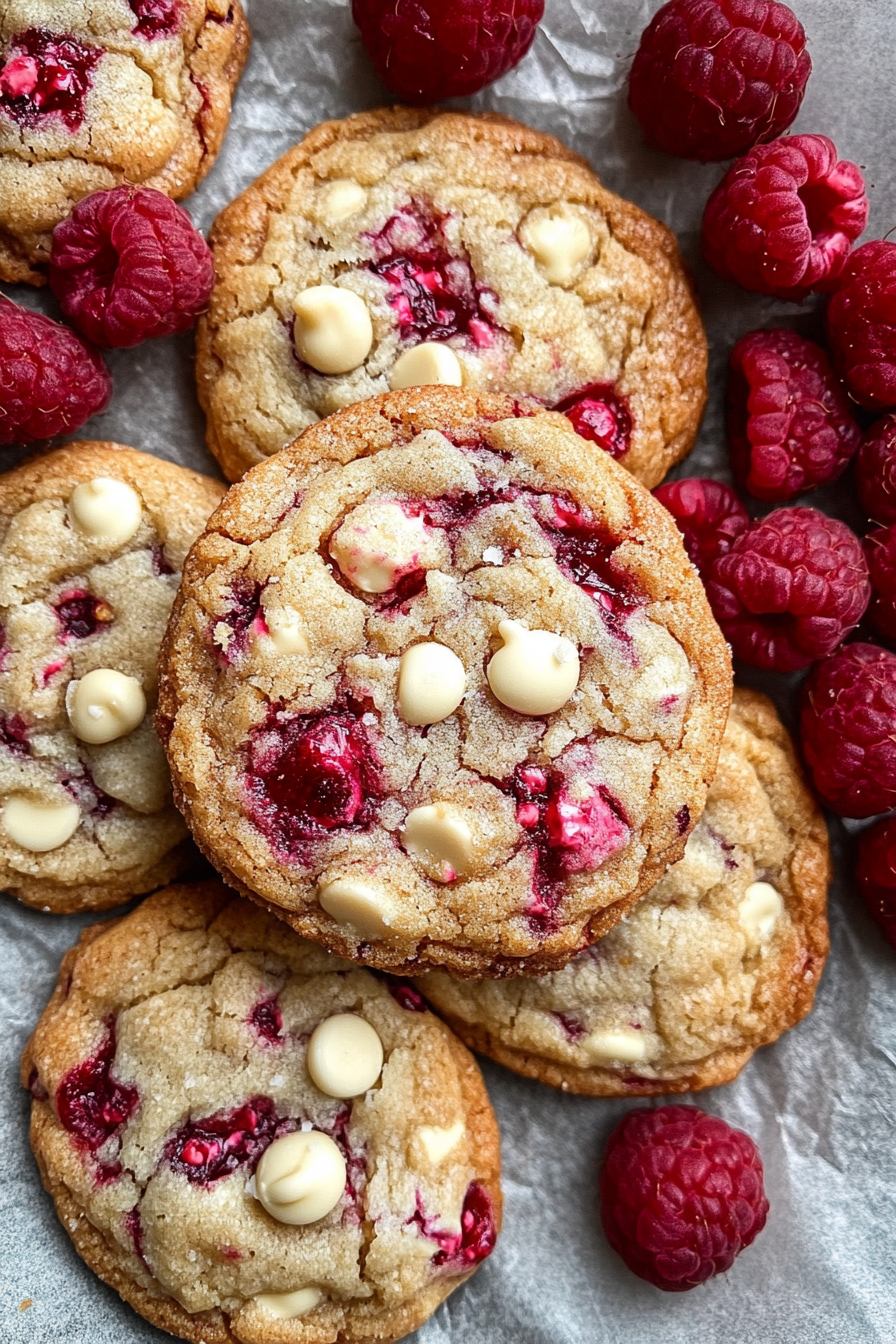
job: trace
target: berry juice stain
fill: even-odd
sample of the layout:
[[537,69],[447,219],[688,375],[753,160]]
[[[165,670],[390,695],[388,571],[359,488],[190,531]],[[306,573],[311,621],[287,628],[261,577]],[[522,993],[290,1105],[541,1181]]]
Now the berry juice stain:
[[4,748],[14,756],[21,759],[27,759],[30,753],[28,730],[24,719],[18,714],[0,713],[0,747]]
[[239,1170],[251,1175],[265,1150],[273,1140],[294,1127],[291,1123],[277,1118],[273,1100],[263,1096],[253,1096],[242,1106],[185,1124],[166,1144],[163,1156],[172,1169],[192,1183],[207,1186]]
[[[119,1135],[124,1125],[138,1107],[139,1095],[136,1088],[116,1081],[112,1076],[116,1045],[114,1020],[108,1019],[106,1037],[93,1056],[77,1065],[63,1077],[56,1092],[56,1110],[61,1124],[87,1152],[94,1154],[112,1138]],[[121,1173],[120,1163],[99,1163],[100,1179],[113,1180]]]
[[272,1045],[280,1045],[284,1044],[283,1029],[283,1021],[278,999],[276,995],[258,1002],[252,1009],[247,1020],[249,1024],[262,1040]]
[[93,82],[93,74],[104,53],[100,48],[84,44],[73,37],[57,34],[41,27],[32,27],[11,38],[6,63],[0,69],[0,108],[21,127],[34,128],[46,117],[56,114],[70,132],[75,133],[84,122],[86,97]]
[[555,409],[563,413],[581,437],[597,445],[616,459],[623,457],[630,449],[633,422],[627,399],[617,394],[612,384],[592,384],[558,403]]
[[421,1235],[436,1243],[438,1248],[432,1256],[432,1266],[445,1269],[452,1274],[470,1270],[490,1255],[494,1248],[497,1236],[491,1199],[485,1187],[474,1181],[467,1189],[462,1209],[460,1233],[437,1228],[437,1218],[426,1218],[421,1193],[417,1191],[417,1210],[407,1222],[417,1226]]

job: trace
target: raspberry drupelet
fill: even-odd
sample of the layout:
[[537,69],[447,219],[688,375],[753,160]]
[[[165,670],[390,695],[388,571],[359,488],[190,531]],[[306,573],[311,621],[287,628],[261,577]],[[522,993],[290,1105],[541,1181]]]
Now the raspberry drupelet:
[[872,241],[857,249],[847,262],[828,307],[827,328],[835,365],[843,377],[851,394],[860,405],[871,410],[885,410],[896,407],[896,244],[886,241]]
[[833,141],[821,135],[795,135],[758,146],[734,163],[710,197],[703,216],[702,243],[706,262],[724,278],[752,291],[801,302],[811,292],[829,289],[843,269],[852,246],[866,226],[869,205],[860,168],[848,161],[839,161]]
[[790,126],[800,107],[811,68],[804,29],[790,9],[782,3],[746,4],[741,0],[671,0],[660,9],[642,35],[630,75],[629,102],[649,144],[674,155],[706,161],[720,160],[744,153],[756,143],[779,135]]
[[885,527],[896,522],[896,416],[888,415],[875,423],[867,433],[856,457],[854,475],[858,499],[871,520]]
[[683,537],[688,557],[702,574],[712,561],[728,552],[735,541],[749,526],[749,517],[735,491],[729,485],[710,479],[691,478],[667,483],[654,490],[654,496],[670,511]]
[[756,498],[779,503],[838,478],[859,446],[862,432],[851,414],[850,404],[822,348],[787,328],[749,333],[736,344],[731,354],[728,396],[728,431],[733,467],[739,484]]
[[863,832],[859,842],[859,853],[855,876],[859,893],[886,940],[896,949],[896,817],[891,817],[875,824]]
[[729,1269],[740,1252],[750,1245],[765,1225],[769,1204],[764,1192],[762,1163],[756,1145],[746,1134],[692,1106],[668,1106],[630,1111],[611,1134],[600,1176],[601,1220],[609,1242],[632,1272],[665,1291],[682,1293]]
[[874,530],[865,537],[864,544],[872,589],[872,598],[867,613],[869,622],[876,634],[889,644],[896,644],[896,524],[889,527]]

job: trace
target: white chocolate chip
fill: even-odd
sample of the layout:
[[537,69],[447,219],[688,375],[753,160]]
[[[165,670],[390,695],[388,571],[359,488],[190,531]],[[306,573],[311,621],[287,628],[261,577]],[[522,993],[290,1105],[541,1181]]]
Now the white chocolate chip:
[[430,1161],[435,1165],[440,1164],[449,1153],[453,1151],[466,1132],[464,1123],[458,1119],[452,1126],[445,1128],[430,1126],[422,1126],[418,1131],[418,1137]]
[[546,630],[528,630],[516,621],[506,620],[500,623],[498,630],[505,644],[491,659],[487,668],[487,677],[492,691],[498,700],[507,707],[527,715],[544,715],[557,711],[567,702],[577,686],[580,672],[580,661],[577,649],[568,639]]
[[139,528],[142,517],[142,500],[135,490],[124,482],[110,477],[98,477],[77,486],[70,497],[68,505],[69,520],[75,530],[87,537],[122,545],[133,537]]
[[322,908],[339,924],[352,926],[362,937],[388,938],[395,913],[393,901],[388,894],[381,889],[353,879],[338,879],[323,886],[319,892],[319,901]]
[[390,378],[390,386],[393,391],[415,386],[432,385],[463,386],[463,371],[459,360],[451,346],[438,342],[425,342],[401,354],[395,363]]
[[446,883],[468,872],[474,859],[473,836],[461,810],[448,803],[439,802],[434,804],[415,808],[408,815],[402,829],[401,841],[409,854],[420,863],[434,880]]
[[293,303],[295,314],[294,332],[297,353],[302,360],[320,373],[331,375],[348,373],[365,362],[373,343],[373,329],[369,312],[363,300],[351,290],[330,285],[319,285],[303,291]]
[[268,638],[275,651],[280,654],[300,654],[307,655],[310,651],[310,642],[304,628],[304,624],[300,615],[293,607],[269,608],[264,610],[264,619],[268,629]]
[[385,593],[393,587],[398,575],[412,570],[426,548],[427,530],[423,516],[409,515],[401,505],[392,501],[362,503],[348,515],[331,540],[330,553],[344,575],[361,591],[371,593]]
[[401,659],[398,686],[398,706],[406,723],[416,726],[436,724],[449,717],[461,703],[466,689],[466,675],[463,663],[456,654],[445,646],[434,642],[423,642],[406,650]]
[[614,1030],[593,1031],[581,1041],[581,1045],[588,1055],[598,1063],[633,1063],[642,1062],[646,1059],[648,1051],[648,1043],[644,1032],[622,1028]]
[[323,1299],[323,1295],[317,1287],[309,1286],[291,1292],[258,1294],[254,1299],[255,1303],[265,1313],[279,1320],[291,1320],[309,1314]]
[[44,853],[58,848],[71,838],[80,823],[80,809],[74,802],[68,803],[46,804],[20,794],[13,794],[4,802],[1,815],[3,828],[11,840],[22,848],[34,853]]
[[375,1029],[363,1018],[353,1013],[340,1013],[327,1018],[314,1029],[308,1043],[306,1061],[309,1074],[319,1090],[329,1096],[343,1099],[352,1098],[363,1094],[376,1083],[382,1070],[384,1057],[382,1043]]
[[587,224],[579,216],[543,216],[537,219],[527,221],[521,231],[523,241],[544,269],[545,276],[550,283],[561,285],[568,284],[591,250],[591,236]]
[[777,890],[769,883],[757,880],[748,887],[738,907],[739,922],[750,943],[757,944],[769,937],[784,908],[783,901]]
[[82,679],[72,681],[67,688],[65,701],[66,709],[73,731],[80,740],[92,745],[105,744],[125,736],[138,727],[145,717],[147,706],[145,695],[139,681],[114,669],[101,668],[87,673]]
[[351,179],[337,179],[324,188],[320,205],[322,216],[332,222],[339,222],[358,212],[366,204],[367,194],[364,188]]
[[271,1216],[286,1224],[303,1226],[319,1221],[334,1208],[342,1196],[346,1181],[346,1165],[342,1154],[333,1139],[319,1130],[292,1132],[273,1141],[265,1151],[256,1169],[255,1180],[256,1197]]

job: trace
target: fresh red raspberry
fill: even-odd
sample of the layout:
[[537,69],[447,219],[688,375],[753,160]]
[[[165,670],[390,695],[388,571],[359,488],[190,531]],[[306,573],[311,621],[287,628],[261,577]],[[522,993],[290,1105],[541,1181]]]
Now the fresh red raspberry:
[[601,1220],[609,1242],[632,1272],[665,1291],[683,1292],[726,1270],[765,1226],[769,1204],[764,1192],[762,1163],[755,1143],[743,1132],[693,1106],[670,1105],[629,1111],[610,1136],[600,1174]]
[[536,28],[544,14],[544,0],[352,0],[352,15],[381,80],[405,102],[421,104],[474,93],[508,72],[526,55],[534,39]]
[[112,394],[112,379],[100,354],[66,327],[42,315],[25,309],[0,296],[0,444],[5,445],[36,442],[79,429],[85,421],[105,408]]
[[54,229],[49,270],[50,285],[68,319],[89,339],[104,347],[121,348],[137,345],[146,339],[180,333],[188,329],[207,304],[214,281],[213,254],[184,209],[153,188],[125,185],[91,194],[78,202],[70,216]]
[[734,470],[740,485],[756,498],[778,503],[838,478],[859,446],[862,432],[850,412],[850,404],[822,348],[787,328],[751,332],[736,344],[731,354],[728,396],[728,432]]
[[872,531],[863,540],[872,589],[872,596],[867,614],[870,625],[885,642],[896,644],[896,524],[889,527]]
[[822,135],[796,135],[758,146],[734,163],[710,197],[704,213],[702,233],[705,260],[723,277],[753,291],[796,301],[804,299],[811,291],[827,289],[842,271],[851,247],[866,225],[869,205],[860,168],[848,161],[838,161],[834,143]]
[[663,484],[652,493],[672,515],[682,535],[688,556],[702,574],[712,561],[728,552],[735,541],[749,526],[749,516],[732,487],[711,479],[691,478]]
[[706,578],[707,595],[718,623],[737,657],[757,667],[784,672],[795,671],[832,652],[861,619],[870,599],[870,582],[860,541],[845,524],[808,507],[778,509],[743,532],[727,553],[711,563]]
[[812,68],[803,27],[787,5],[759,0],[671,0],[660,9],[643,33],[630,75],[629,103],[650,144],[668,153],[701,161],[720,160],[743,154],[755,144],[781,134],[794,121]]
[[859,247],[850,258],[839,279],[828,308],[827,327],[835,365],[844,378],[853,397],[861,405],[874,411],[896,407],[896,242],[874,241]]
[[855,464],[855,482],[859,501],[871,519],[881,525],[896,524],[896,415],[888,415],[876,422],[867,433],[858,453]]
[[891,817],[875,824],[863,832],[859,842],[859,854],[856,872],[856,883],[862,899],[886,939],[896,949],[896,817]]
[[800,726],[802,748],[817,791],[831,809],[846,817],[860,818],[891,810],[896,804],[896,744],[893,727],[896,722],[896,655],[871,643],[853,643],[841,649],[815,667],[803,687]]

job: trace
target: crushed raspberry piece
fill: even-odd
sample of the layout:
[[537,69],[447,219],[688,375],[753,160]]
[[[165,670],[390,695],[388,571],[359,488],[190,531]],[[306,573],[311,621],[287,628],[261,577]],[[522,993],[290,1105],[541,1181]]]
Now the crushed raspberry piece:
[[438,1249],[432,1256],[432,1265],[451,1273],[467,1272],[488,1257],[494,1249],[497,1237],[492,1201],[486,1189],[477,1182],[472,1182],[466,1193],[461,1214],[461,1232],[454,1232],[441,1229],[437,1226],[438,1218],[426,1218],[421,1192],[416,1193],[417,1210],[407,1222],[417,1226],[422,1236],[437,1243]]
[[556,409],[564,414],[581,437],[596,444],[616,459],[621,459],[630,448],[633,423],[627,400],[616,393],[612,384],[592,384],[557,404]]
[[727,1270],[764,1227],[770,1206],[764,1192],[762,1161],[750,1136],[692,1106],[671,1105],[630,1111],[610,1135],[600,1175],[601,1220],[609,1242],[632,1272],[665,1291],[684,1292]]
[[30,753],[30,739],[27,724],[20,714],[0,712],[0,745],[16,757],[23,759],[27,759]]
[[0,445],[27,444],[77,430],[92,416],[106,408],[112,394],[112,379],[100,354],[66,327],[40,314],[21,308],[0,294]]
[[802,690],[800,732],[803,751],[817,791],[832,810],[846,817],[864,818],[896,807],[896,742],[892,728],[896,719],[896,655],[869,643],[854,643],[839,650],[814,668]]
[[295,1127],[291,1122],[277,1117],[273,1101],[266,1096],[253,1096],[243,1106],[188,1123],[180,1128],[165,1146],[163,1157],[174,1171],[184,1176],[192,1184],[209,1185],[242,1168],[251,1176],[265,1150],[275,1138]]
[[393,999],[406,1011],[422,1013],[427,1011],[426,1005],[421,995],[410,982],[401,978],[385,975],[383,979],[387,989]]
[[[112,1077],[116,1048],[115,1020],[109,1018],[105,1038],[93,1056],[77,1065],[63,1077],[56,1091],[56,1109],[60,1124],[76,1138],[76,1142],[93,1155],[111,1139],[119,1135],[123,1127],[139,1106],[139,1095],[136,1088],[119,1082]],[[110,1179],[121,1171],[117,1163],[103,1163],[100,1170]]]
[[601,606],[606,621],[620,637],[624,636],[622,619],[626,613],[647,599],[638,585],[614,563],[613,554],[619,543],[592,518],[587,516],[570,500],[554,495],[550,519],[539,516],[539,523],[554,548],[557,566]]
[[869,517],[881,526],[887,526],[896,523],[896,416],[888,415],[876,422],[867,433],[855,461],[854,477],[859,500]]
[[888,241],[872,241],[857,249],[849,259],[838,281],[827,311],[827,329],[835,365],[846,382],[852,396],[860,405],[872,410],[885,410],[896,407],[896,244]]
[[215,278],[211,251],[185,210],[158,190],[124,185],[83,197],[69,217],[54,229],[49,268],[50,285],[66,317],[94,344],[112,348],[132,347],[147,339],[176,334],[187,330],[206,307]]
[[745,153],[756,143],[777,137],[793,122],[802,101],[811,68],[804,29],[790,9],[782,3],[745,4],[742,0],[671,0],[660,9],[642,35],[629,78],[629,105],[642,127],[648,143],[670,154],[706,161],[726,159]]
[[394,0],[352,0],[352,16],[381,80],[402,100],[418,105],[475,93],[512,69],[527,54],[544,11],[544,0],[414,0],[406,4],[396,4]]
[[835,146],[826,136],[796,135],[760,145],[734,163],[710,197],[703,217],[702,240],[705,259],[719,274],[749,290],[796,301],[804,299],[810,292],[829,289],[843,268],[852,245],[866,227],[869,205],[860,168],[848,161],[838,161]]
[[248,1022],[262,1040],[273,1045],[280,1045],[284,1044],[282,1014],[279,1003],[278,997],[274,995],[257,1003],[252,1009],[248,1018]]
[[728,397],[728,432],[734,470],[740,485],[758,499],[780,502],[838,478],[859,446],[862,432],[852,416],[849,403],[822,348],[787,328],[751,332],[736,343],[731,355]]
[[62,594],[53,606],[61,628],[61,639],[66,642],[76,639],[80,640],[88,638],[97,633],[114,620],[114,613],[104,600],[82,590],[74,590]]
[[682,535],[686,551],[692,562],[701,573],[719,556],[727,554],[734,542],[749,527],[749,517],[735,491],[723,483],[704,478],[691,478],[662,485],[653,492],[658,501],[671,513]]
[[586,1028],[580,1019],[573,1015],[561,1012],[554,1012],[553,1015],[571,1044],[576,1044],[583,1039],[586,1033]]
[[808,507],[778,509],[740,535],[728,553],[711,562],[706,577],[706,591],[715,616],[735,655],[751,665],[778,671],[794,671],[832,652],[861,619],[871,595],[867,567],[859,540],[845,524]]
[[128,0],[130,9],[138,19],[134,29],[136,34],[149,40],[171,36],[178,31],[180,16],[180,7],[179,0]]
[[563,853],[563,866],[567,872],[596,869],[612,853],[627,841],[630,829],[619,817],[613,807],[597,792],[585,800],[574,799],[564,787],[553,790],[545,812],[545,823],[550,843]]
[[11,38],[6,62],[0,70],[0,109],[19,125],[28,128],[37,127],[42,117],[56,115],[70,132],[75,133],[84,122],[86,97],[93,83],[93,72],[104,54],[103,49],[78,41],[73,37],[54,33],[43,27],[32,27]]
[[867,614],[869,622],[876,634],[888,643],[896,643],[896,524],[887,528],[874,530],[865,537],[864,546],[872,589],[872,596]]
[[887,941],[896,949],[896,817],[880,821],[863,832],[859,842],[859,854],[856,872],[856,882],[862,899]]

